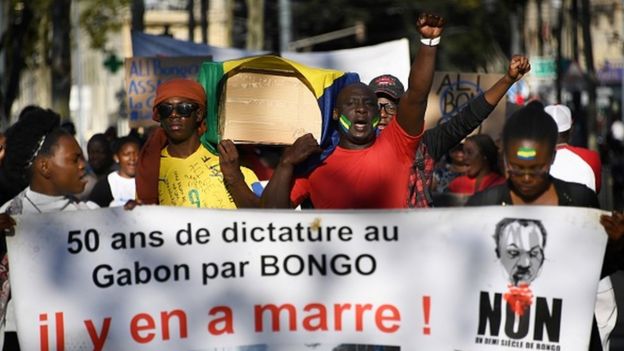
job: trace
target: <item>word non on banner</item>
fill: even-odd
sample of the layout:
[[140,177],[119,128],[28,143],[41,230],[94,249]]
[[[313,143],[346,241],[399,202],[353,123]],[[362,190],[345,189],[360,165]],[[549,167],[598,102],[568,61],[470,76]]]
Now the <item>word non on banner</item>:
[[120,208],[19,216],[16,236],[8,238],[11,284],[20,342],[24,350],[357,350],[366,345],[383,350],[587,350],[598,281],[607,237],[599,223],[600,210],[557,207],[493,207],[407,211],[236,211],[145,206],[127,212]]

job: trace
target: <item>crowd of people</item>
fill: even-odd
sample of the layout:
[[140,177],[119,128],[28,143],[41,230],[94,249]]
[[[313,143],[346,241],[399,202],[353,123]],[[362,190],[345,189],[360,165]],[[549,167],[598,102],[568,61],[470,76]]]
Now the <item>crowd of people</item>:
[[[424,131],[424,118],[434,73],[437,49],[444,26],[444,19],[424,13],[417,21],[422,43],[411,67],[406,90],[397,77],[382,74],[368,84],[358,83],[345,86],[336,96],[332,122],[341,134],[335,150],[316,167],[304,173],[297,167],[310,157],[323,151],[311,134],[303,135],[281,152],[281,158],[273,162],[249,162],[231,140],[221,140],[215,154],[202,144],[201,137],[206,131],[206,93],[201,85],[191,80],[175,79],[162,83],[157,89],[153,107],[153,119],[159,125],[145,141],[135,135],[120,137],[97,133],[88,141],[86,158],[71,132],[61,126],[61,117],[53,111],[34,106],[26,107],[0,140],[0,191],[1,201],[0,230],[11,236],[15,223],[11,216],[18,214],[86,210],[100,207],[124,206],[128,209],[147,204],[209,208],[293,208],[300,206],[321,209],[394,209],[451,206],[519,205],[573,206],[599,208],[597,193],[601,188],[600,159],[593,152],[566,144],[572,122],[570,110],[565,105],[547,105],[534,101],[514,112],[506,121],[499,141],[486,134],[473,134],[515,83],[530,71],[530,63],[525,56],[512,56],[506,72],[495,84],[471,101],[453,118]],[[608,275],[621,268],[624,227],[624,214],[617,211],[601,217],[601,222],[610,238],[599,288],[590,350],[606,350],[617,312]],[[0,264],[0,342],[6,350],[19,350],[10,292],[6,243],[2,240],[2,260]],[[264,188],[255,174],[271,174]]]

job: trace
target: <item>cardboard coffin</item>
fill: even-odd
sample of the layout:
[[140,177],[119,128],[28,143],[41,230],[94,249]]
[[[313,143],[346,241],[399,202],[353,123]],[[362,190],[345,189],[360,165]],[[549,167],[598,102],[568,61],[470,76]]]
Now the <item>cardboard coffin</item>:
[[322,127],[322,120],[321,111],[314,93],[304,82],[301,76],[295,72],[288,72],[277,70],[242,69],[234,72],[225,80],[219,103],[219,131],[222,139],[230,139],[237,143],[272,144],[290,145],[299,137],[309,132],[320,142]]

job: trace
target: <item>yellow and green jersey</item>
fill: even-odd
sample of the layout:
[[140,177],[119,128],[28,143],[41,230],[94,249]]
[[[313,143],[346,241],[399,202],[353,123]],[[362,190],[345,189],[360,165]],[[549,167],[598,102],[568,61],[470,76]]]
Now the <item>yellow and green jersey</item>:
[[[225,187],[219,163],[219,157],[211,153],[204,147],[200,146],[193,154],[186,158],[178,158],[170,156],[166,148],[162,149],[159,176],[159,203],[162,205],[207,208],[236,209],[236,206],[232,197]],[[258,197],[262,191],[262,187],[253,171],[247,168],[241,167],[245,181]]]

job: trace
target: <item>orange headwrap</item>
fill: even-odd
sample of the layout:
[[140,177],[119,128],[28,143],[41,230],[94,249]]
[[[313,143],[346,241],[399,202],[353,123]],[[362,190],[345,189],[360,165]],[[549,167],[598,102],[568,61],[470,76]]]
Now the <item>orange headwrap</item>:
[[[153,133],[142,148],[138,159],[137,172],[135,179],[137,198],[144,204],[158,204],[158,180],[160,164],[160,157],[161,151],[167,144],[167,136],[162,128],[158,127]],[[156,90],[156,96],[153,105],[153,112],[152,119],[159,122],[159,117],[156,107],[161,102],[173,97],[183,98],[187,99],[198,104],[203,111],[206,112],[206,96],[203,87],[198,83],[192,80],[184,79],[174,79],[161,83]]]
[[152,120],[159,122],[159,116],[155,106],[168,99],[176,97],[189,99],[189,100],[198,104],[205,113],[206,109],[206,95],[203,87],[195,81],[187,79],[173,79],[162,83],[157,87],[155,99],[153,103],[153,109]]

